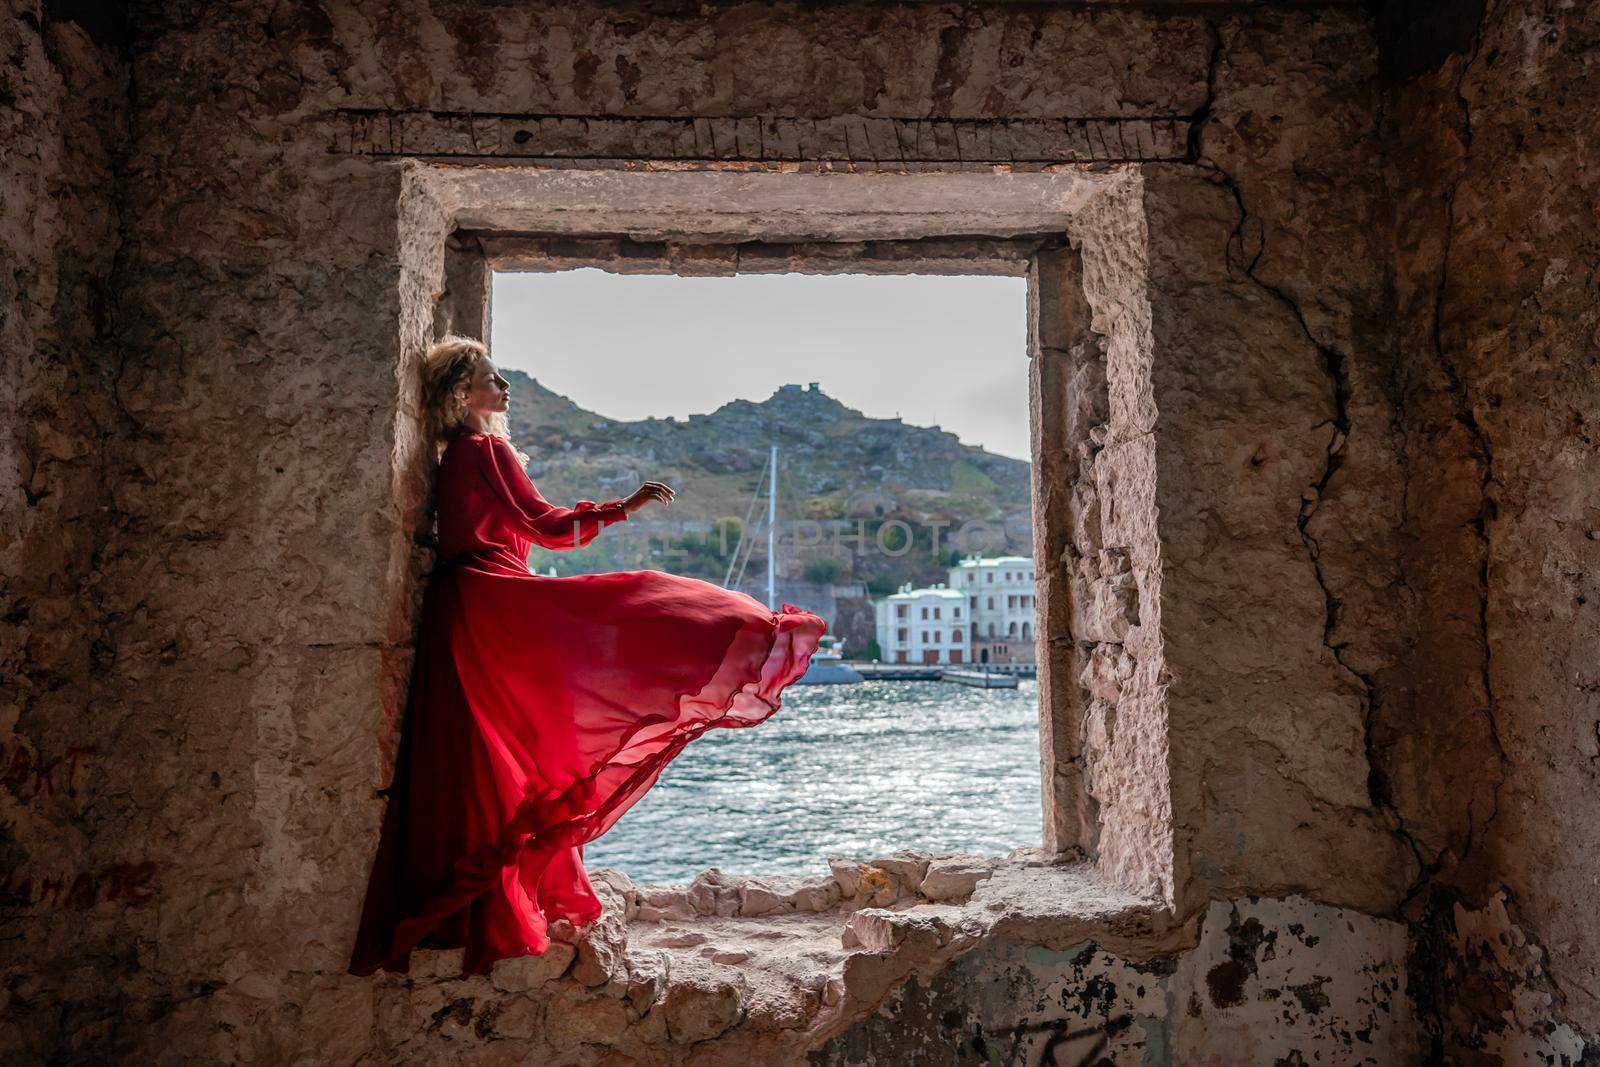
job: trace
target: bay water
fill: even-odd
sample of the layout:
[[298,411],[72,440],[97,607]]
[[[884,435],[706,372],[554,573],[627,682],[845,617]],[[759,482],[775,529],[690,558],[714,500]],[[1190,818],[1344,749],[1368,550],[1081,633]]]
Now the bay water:
[[684,882],[713,865],[731,874],[823,874],[829,854],[865,860],[904,847],[998,855],[1042,839],[1037,682],[1023,678],[1016,689],[979,689],[941,681],[881,681],[786,688],[779,711],[755,728],[713,728],[694,741],[667,767],[654,787],[607,832],[583,850],[586,868],[618,867],[638,883]]

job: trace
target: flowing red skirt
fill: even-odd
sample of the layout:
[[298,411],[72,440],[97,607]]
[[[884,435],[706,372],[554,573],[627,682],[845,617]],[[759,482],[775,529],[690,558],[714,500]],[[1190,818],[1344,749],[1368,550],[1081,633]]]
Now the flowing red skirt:
[[666,765],[707,728],[756,726],[779,709],[781,691],[804,673],[826,625],[820,617],[786,602],[775,612],[753,598],[697,579],[644,570],[566,577],[536,576],[514,560],[475,558],[436,572],[424,595],[421,631],[395,772],[349,971],[362,976],[380,968],[406,974],[413,948],[463,948],[462,976],[487,972],[500,959],[547,951],[549,922],[562,917],[582,926],[603,911],[582,866],[582,846],[604,832],[655,783]]

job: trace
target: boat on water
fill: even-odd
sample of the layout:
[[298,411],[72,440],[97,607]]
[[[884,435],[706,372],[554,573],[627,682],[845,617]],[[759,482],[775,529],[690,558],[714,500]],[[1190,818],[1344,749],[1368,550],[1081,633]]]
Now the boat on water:
[[[723,582],[724,587],[735,587],[742,579],[749,560],[749,546],[753,545],[754,538],[747,538],[746,533],[764,480],[767,488],[767,605],[775,609],[779,606],[776,591],[776,561],[775,548],[778,447],[775,443],[770,446],[768,463],[763,478],[759,480],[740,532],[740,540],[730,560]],[[819,646],[810,659],[807,671],[793,683],[802,685],[859,683],[865,680],[859,671],[843,661],[844,639],[831,634],[824,634],[819,640]]]
[[947,668],[940,671],[940,680],[980,688],[1018,688],[1018,679],[1016,674],[992,672],[982,667],[970,667],[953,669]]
[[807,671],[793,683],[801,685],[812,684],[841,684],[858,683],[864,680],[860,672],[843,660],[844,638],[824,634],[819,641],[819,646],[810,659]]

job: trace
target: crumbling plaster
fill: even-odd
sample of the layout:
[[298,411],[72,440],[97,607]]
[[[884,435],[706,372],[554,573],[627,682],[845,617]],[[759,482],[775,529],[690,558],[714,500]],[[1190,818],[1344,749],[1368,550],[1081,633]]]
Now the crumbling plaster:
[[1423,1055],[1406,985],[1404,924],[1290,898],[1212,903],[1198,923],[1200,937],[1191,948],[1128,957],[1126,948],[1090,937],[1061,947],[996,937],[928,977],[918,974],[896,988],[879,1012],[832,1039],[809,1057],[816,1064],[1104,1063],[1138,1065],[1167,1062],[1222,1067],[1243,1061],[1391,1065],[1419,1061]]
[[[445,1054],[481,1038],[480,1059],[516,1058],[547,1029],[563,1037],[550,1062],[598,1062],[582,1028],[618,1021],[576,969],[524,1003],[520,1036],[483,1021],[509,990],[429,979],[358,981],[342,974],[405,679],[425,514],[408,363],[431,331],[453,205],[404,178],[413,161],[576,170],[971,173],[1105,167],[1136,174],[1144,249],[1069,267],[1103,303],[1137,274],[1149,311],[1073,325],[1069,382],[1107,385],[1069,436],[1085,462],[1056,468],[1068,523],[1090,500],[1128,499],[1154,523],[1104,513],[1074,562],[1109,631],[1068,645],[1085,660],[1056,685],[1090,687],[1082,734],[1043,739],[1087,805],[1054,809],[1046,839],[1084,844],[1106,874],[1176,905],[1175,925],[1115,945],[1062,911],[967,942],[962,972],[916,937],[828,949],[815,965],[893,978],[860,986],[889,998],[916,958],[926,972],[878,1011],[868,995],[825,1017],[860,1030],[822,1036],[827,1062],[857,1062],[874,1041],[924,1041],[932,1016],[904,1010],[914,996],[954,997],[991,1029],[1024,1025],[962,985],[1008,973],[1074,990],[1116,973],[1109,1022],[1130,973],[1170,956],[1167,990],[1197,989],[1232,915],[1348,922],[1360,954],[1293,953],[1344,991],[1396,970],[1405,920],[1418,1011],[1377,1020],[1401,1063],[1419,1027],[1453,1057],[1577,1056],[1599,1027],[1591,911],[1595,743],[1592,465],[1593,185],[1578,146],[1590,135],[1594,18],[1549,1],[1488,3],[1455,33],[1393,44],[1359,5],[821,5],[135,4],[124,27],[19,0],[9,8],[4,121],[4,231],[5,446],[3,667],[4,823],[5,1048],[65,1059],[165,1053],[272,1062],[316,1050],[350,1059]],[[761,1058],[749,1010],[711,1037],[696,1029],[693,980],[640,1018],[688,1062]],[[1112,1042],[1117,1057],[1267,1048],[1204,1000],[1199,1023],[1171,1013]],[[1283,1020],[1274,1040],[1357,1023],[1357,1001],[1333,998],[1336,1018]],[[943,902],[905,898],[908,929],[938,928]],[[1332,1062],[1360,1062],[1359,1040],[1321,1047]],[[1048,1028],[1083,1016],[1070,1005],[1026,1020]],[[1131,775],[1117,745],[1156,761]],[[1015,960],[1046,943],[1071,959]],[[813,943],[844,935],[842,906]],[[578,946],[599,960],[615,929]]]

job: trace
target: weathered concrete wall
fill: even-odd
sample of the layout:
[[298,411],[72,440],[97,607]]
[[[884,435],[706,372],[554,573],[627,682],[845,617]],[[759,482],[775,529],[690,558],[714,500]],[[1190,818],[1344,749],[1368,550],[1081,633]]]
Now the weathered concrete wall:
[[[1306,34],[1331,49],[1364,32],[1363,16],[1338,12],[1238,18],[1000,9],[982,15],[944,5],[867,8],[741,5],[715,10],[349,4],[139,9],[118,296],[125,365],[116,393],[134,427],[113,454],[109,482],[120,486],[102,590],[129,731],[104,773],[116,798],[104,824],[155,871],[154,906],[118,910],[98,920],[143,953],[133,995],[148,1021],[117,1035],[127,1050],[182,1047],[225,1058],[256,1059],[357,1030],[373,1014],[372,986],[341,975],[380,804],[408,630],[417,458],[408,430],[409,368],[428,324],[438,209],[403,182],[395,161],[419,122],[425,147],[473,156],[478,140],[444,137],[428,113],[525,115],[854,116],[990,122],[961,128],[926,123],[932,160],[999,154],[993,135],[1011,118],[1063,119],[1081,159],[1169,157],[1234,97],[1222,45],[1246,32],[1239,56]],[[607,127],[571,155],[650,155],[652,129]],[[1228,875],[1200,892],[1251,889],[1262,868],[1246,861],[1265,834],[1230,843]],[[868,134],[800,146],[799,154],[881,158],[885,148]],[[1271,885],[1319,892],[1334,852]],[[1284,176],[1327,145],[1288,147],[1259,168]],[[1212,744],[1220,775],[1249,772],[1254,752]],[[1250,820],[1250,798],[1239,794],[1210,807],[1218,822]],[[1310,574],[1291,524],[1277,533],[1305,588]],[[353,121],[392,125],[401,141],[347,137]],[[1226,264],[1226,230],[1203,234],[1212,271]],[[1321,100],[1293,101],[1297,124],[1316,128]],[[1261,345],[1301,357],[1299,338],[1272,334]],[[1156,336],[1177,360],[1193,339]],[[1317,772],[1317,755],[1302,751],[1301,777]],[[1343,273],[1361,280],[1371,267],[1354,258]],[[1179,181],[1209,189],[1204,166]],[[1192,234],[1171,237],[1175,266]]]
[[1383,773],[1432,876],[1415,903],[1442,968],[1435,1000],[1444,1015],[1443,1049],[1450,1062],[1575,1062],[1600,1033],[1600,921],[1592,905],[1600,843],[1594,803],[1600,754],[1600,606],[1597,601],[1600,525],[1595,483],[1600,382],[1597,366],[1600,177],[1590,161],[1600,124],[1595,75],[1600,16],[1591,6],[1535,1],[1420,6],[1386,26],[1392,99],[1386,126],[1396,239],[1397,326],[1395,376],[1408,481],[1404,568],[1417,643],[1409,662],[1414,697],[1389,709],[1378,726]]
[[[1042,595],[1042,610],[1068,612],[1086,709],[1079,727],[1046,735],[1060,769],[1081,777],[1080,833],[1113,877],[1134,888],[1157,887],[1184,913],[1241,892],[1293,893],[1313,886],[1321,898],[1380,912],[1393,909],[1421,870],[1368,760],[1375,709],[1403,698],[1407,619],[1395,600],[1404,483],[1389,391],[1386,194],[1378,168],[1376,41],[1367,22],[1345,11],[1302,12],[1291,32],[1275,17],[1213,16],[1189,45],[1206,53],[1190,84],[1187,161],[1145,164],[1139,207],[1082,221],[1086,230],[1140,231],[1129,249],[1081,263],[1087,320],[1063,332],[1060,370],[1036,369],[1036,388],[1071,393],[1055,486],[1038,495],[1036,512],[1059,508],[1061,530],[1040,531],[1039,558],[1070,571],[1071,596]],[[1077,825],[1061,804],[1046,812],[1056,839]]]
[[1376,53],[1364,21],[1327,10],[1305,14],[1289,34],[1274,20],[1222,19],[1215,26],[1207,108],[1193,131],[1197,165],[1145,167],[1156,423],[1154,480],[1162,541],[1162,591],[1179,895],[1184,904],[1246,892],[1295,892],[1314,885],[1320,898],[1375,911],[1390,909],[1417,869],[1369,775],[1367,722],[1394,689],[1406,636],[1390,592],[1399,581],[1393,550],[1403,486],[1386,389],[1385,279],[1381,177],[1376,170]]
[[[451,983],[353,979],[343,974],[393,751],[425,521],[410,369],[434,324],[448,209],[402,172],[417,153],[464,165],[516,155],[570,168],[620,159],[850,169],[1138,162],[1146,247],[1083,268],[1103,280],[1140,272],[1148,308],[1090,326],[1106,360],[1106,434],[1087,449],[1098,500],[1137,484],[1143,510],[1101,514],[1088,582],[1106,585],[1109,631],[1083,642],[1111,673],[1083,714],[1086,791],[1123,813],[1101,859],[1119,879],[1170,897],[1188,935],[1150,926],[1092,963],[1027,959],[1028,948],[1070,933],[1071,894],[980,950],[944,978],[924,973],[915,996],[969,1001],[983,1026],[1057,1025],[1070,1011],[994,1016],[962,984],[1005,973],[1066,991],[1169,958],[1164,989],[1200,992],[1200,1016],[1148,1006],[1155,1030],[1117,1035],[1117,1054],[1234,1056],[1275,988],[1291,1012],[1276,1047],[1358,1057],[1364,974],[1396,975],[1396,926],[1406,902],[1424,962],[1485,982],[1443,1022],[1451,1049],[1572,1048],[1600,1027],[1589,883],[1595,720],[1592,475],[1592,176],[1580,166],[1587,100],[1592,21],[1551,6],[1493,4],[1482,26],[1383,77],[1374,23],[1359,5],[768,5],[303,2],[134,6],[128,66],[84,27],[17,5],[0,115],[29,151],[1,156],[3,245],[21,265],[4,276],[4,696],[6,869],[7,1045],[69,1059],[162,1054],[240,1062],[448,1054],[511,991],[482,980],[469,1011]],[[778,1040],[735,1019],[707,1034],[683,1004],[729,1000],[631,977],[601,938],[550,993],[616,1024],[611,988],[685,1060],[748,1059]],[[1320,1014],[1257,954],[1226,947],[1215,900],[1247,919],[1261,908],[1342,916],[1373,949],[1358,958],[1331,936],[1292,951],[1339,992]],[[838,1061],[932,1017],[892,1007],[826,1053]],[[1411,1058],[1408,1009],[1391,999],[1371,1021],[1395,1063]],[[903,977],[870,950],[841,965],[881,996]],[[570,1063],[596,1061],[581,1018],[556,1011]],[[1244,972],[1245,1008],[1215,999],[1219,952]],[[1155,752],[1170,750],[1148,776],[1117,765],[1117,751]],[[531,1029],[550,1026],[543,987],[516,1008]],[[904,920],[916,935],[961,927],[918,914]],[[1113,308],[1122,283],[1085,289]]]
[[[104,475],[112,442],[127,422],[117,406],[120,360],[113,337],[116,302],[111,281],[122,226],[115,190],[126,133],[128,72],[118,16],[82,11],[82,21],[46,14],[51,5],[14,1],[0,13],[0,500],[0,938],[7,946],[0,1048],[41,1052],[52,1045],[35,1012],[65,1010],[89,1040],[103,1039],[105,1017],[94,1004],[117,1000],[133,966],[131,946],[113,930],[117,915],[148,907],[157,883],[139,842],[118,839],[131,824],[106,810],[121,779],[119,727],[125,710],[104,683],[116,653],[103,625],[101,579],[113,564],[105,548],[114,487]],[[110,983],[89,977],[95,968],[112,977]]]
[[843,1065],[1080,1064],[1224,1066],[1244,1063],[1401,1064],[1421,1061],[1421,1031],[1413,1019],[1405,969],[1407,934],[1404,924],[1291,898],[1213,903],[1199,923],[1198,943],[1187,949],[1132,959],[1089,940],[1059,948],[995,940],[958,959],[927,981],[914,977],[894,992],[877,1012],[811,1054],[811,1064]]

